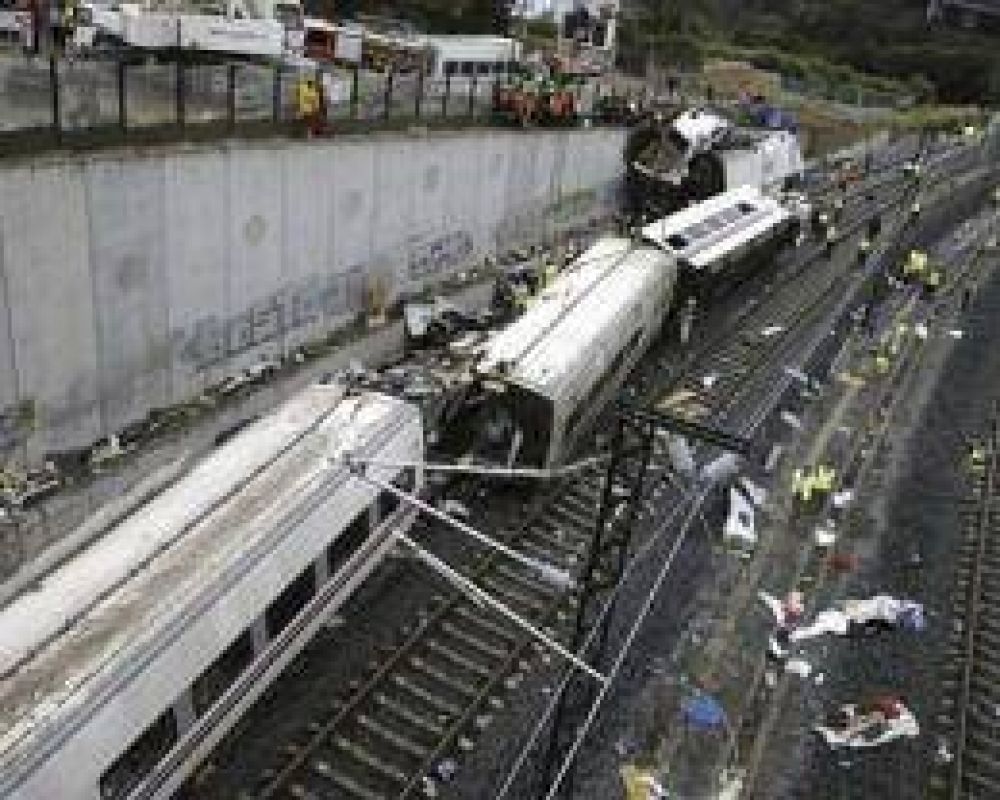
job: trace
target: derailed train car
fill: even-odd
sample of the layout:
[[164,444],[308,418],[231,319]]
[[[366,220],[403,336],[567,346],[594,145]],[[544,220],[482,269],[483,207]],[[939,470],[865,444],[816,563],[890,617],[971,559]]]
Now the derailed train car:
[[643,229],[643,237],[675,257],[679,265],[681,297],[693,296],[700,301],[706,301],[731,287],[782,249],[795,241],[801,229],[801,219],[776,200],[754,186],[744,186],[721,194],[650,224]]
[[556,463],[604,406],[658,334],[671,301],[676,274],[675,258],[652,245],[623,238],[603,238],[584,253],[571,270],[546,289],[530,311],[487,342],[474,369],[484,391],[479,427],[490,459],[511,465],[542,467]]
[[777,202],[752,186],[724,193],[650,225],[634,238],[602,238],[549,287],[525,315],[484,343],[473,371],[481,390],[474,398],[479,407],[474,427],[480,438],[476,453],[490,461],[514,466],[549,467],[563,461],[659,334],[671,309],[691,295],[706,301],[731,286],[795,239],[800,221]]
[[[334,384],[308,387],[197,462],[175,480],[43,573],[0,608],[0,797],[22,800],[79,800],[172,797],[181,783],[391,550],[399,535],[413,523],[415,510],[353,475],[344,456],[418,464],[425,455],[419,410],[392,397],[369,392],[349,393]],[[423,486],[422,470],[373,466],[368,474],[408,491]]]

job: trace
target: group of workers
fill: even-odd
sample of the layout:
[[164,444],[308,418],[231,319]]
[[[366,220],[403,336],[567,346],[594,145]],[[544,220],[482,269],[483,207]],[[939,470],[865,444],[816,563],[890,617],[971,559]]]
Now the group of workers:
[[806,513],[810,513],[820,510],[834,491],[836,477],[836,473],[834,469],[822,463],[805,470],[797,468],[793,474],[792,493],[797,509]]

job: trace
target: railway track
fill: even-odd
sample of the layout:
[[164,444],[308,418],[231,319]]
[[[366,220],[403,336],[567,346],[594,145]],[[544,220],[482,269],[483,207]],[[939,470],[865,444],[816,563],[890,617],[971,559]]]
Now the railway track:
[[[465,751],[473,749],[539,659],[546,664],[551,656],[507,619],[460,594],[439,595],[405,634],[403,642],[386,654],[353,689],[350,697],[281,748],[281,762],[259,774],[259,780],[243,789],[243,797],[268,798],[379,800],[437,796]],[[666,376],[675,390],[692,385],[715,368],[721,377],[710,397],[701,395],[713,419],[722,419],[758,391],[770,397],[769,385],[805,332],[827,316],[852,274],[841,259],[824,259],[817,248],[803,252],[781,277],[782,284],[761,302],[738,315],[735,322],[704,345],[679,376]],[[575,573],[582,568],[596,522],[604,478],[593,471],[572,483],[561,484],[540,499],[513,532],[492,534],[534,558]],[[565,623],[574,621],[575,592],[555,589],[524,568],[495,556],[485,556],[466,572],[477,585],[557,639],[569,638]],[[873,215],[900,207],[908,191],[880,181],[875,201],[863,200],[846,208],[843,238],[850,239]],[[662,353],[651,371],[661,377],[644,386],[641,375],[633,383],[641,399],[664,397]],[[762,341],[757,335],[762,324],[782,329]]]
[[974,471],[973,484],[962,513],[964,534],[957,558],[958,565],[953,601],[953,615],[956,622],[946,652],[942,683],[946,697],[938,723],[952,741],[953,757],[942,773],[932,778],[932,796],[952,800],[983,800],[990,797],[1000,797],[1000,419],[994,412],[981,458],[969,465]]
[[[407,633],[405,640],[374,667],[349,698],[327,720],[312,723],[299,739],[283,747],[284,763],[261,774],[259,783],[247,788],[246,795],[263,798],[384,800],[435,796],[464,751],[472,749],[507,702],[506,695],[519,687],[537,658],[550,658],[526,634],[503,617],[458,593],[436,597],[431,607]],[[599,508],[604,476],[593,473],[561,486],[542,499],[513,534],[497,535],[527,555],[574,573],[583,567]],[[576,594],[554,589],[525,568],[495,556],[485,557],[471,575],[476,584],[557,639],[568,633],[563,623],[573,621]],[[786,319],[790,334],[813,323],[813,313],[830,305],[821,301],[833,296],[844,263],[824,261],[821,267],[827,282],[805,281],[809,288],[783,289],[741,318],[735,329],[740,330],[750,318]],[[744,336],[730,332],[707,345],[707,352],[737,385],[768,361],[782,362],[789,337],[774,337],[774,346],[750,346]],[[743,390],[713,397],[713,414],[722,415],[747,397]]]

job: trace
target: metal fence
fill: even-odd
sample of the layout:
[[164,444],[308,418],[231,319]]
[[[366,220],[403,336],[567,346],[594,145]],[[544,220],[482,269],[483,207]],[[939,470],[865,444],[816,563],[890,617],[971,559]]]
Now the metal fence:
[[[444,80],[413,73],[384,74],[360,70],[325,68],[315,72],[287,67],[246,64],[213,65],[50,58],[0,54],[0,144],[36,147],[101,136],[112,141],[154,133],[176,136],[178,130],[227,133],[253,127],[264,130],[285,128],[299,120],[296,92],[300,81],[310,76],[323,86],[326,122],[332,127],[374,127],[411,121],[485,123],[493,118],[493,96],[497,85],[493,80],[458,77]],[[590,116],[601,96],[613,95],[614,90],[584,84],[573,89],[581,117]]]

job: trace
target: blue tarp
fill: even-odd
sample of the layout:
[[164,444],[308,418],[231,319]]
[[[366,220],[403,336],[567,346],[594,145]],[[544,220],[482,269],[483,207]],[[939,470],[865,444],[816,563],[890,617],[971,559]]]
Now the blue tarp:
[[699,694],[686,700],[683,706],[684,719],[687,724],[706,730],[712,730],[722,728],[726,725],[726,712],[716,698],[707,694]]

